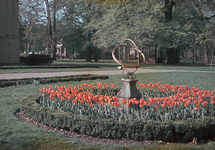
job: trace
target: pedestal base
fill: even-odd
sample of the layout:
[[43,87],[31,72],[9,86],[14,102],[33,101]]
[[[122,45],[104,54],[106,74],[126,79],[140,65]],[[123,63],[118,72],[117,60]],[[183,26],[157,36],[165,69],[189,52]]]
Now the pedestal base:
[[[137,98],[135,99],[140,100],[141,96],[141,93],[137,90],[136,86],[136,82],[139,80],[129,79],[122,79],[123,85],[122,89],[118,92],[116,96],[119,98],[121,104],[121,100],[124,98],[126,98],[126,101],[130,100],[128,99]],[[139,105],[133,104],[131,103],[130,107],[136,109],[136,110],[139,109]],[[128,109],[128,107],[127,105],[124,107],[127,107],[126,109]]]
[[136,86],[136,82],[139,80],[129,79],[122,79],[123,85],[122,89],[117,93],[117,97],[122,98],[130,99],[133,98],[140,99],[141,97],[141,93],[137,90]]

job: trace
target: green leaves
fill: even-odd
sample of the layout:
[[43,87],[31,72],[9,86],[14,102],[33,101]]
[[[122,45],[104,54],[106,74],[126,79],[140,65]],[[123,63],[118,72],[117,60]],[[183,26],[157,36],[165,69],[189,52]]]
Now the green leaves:
[[[159,140],[166,141],[183,140],[188,141],[192,138],[195,137],[199,139],[203,139],[205,137],[212,138],[215,132],[213,129],[215,123],[214,121],[214,117],[205,117],[205,120],[203,122],[200,118],[198,119],[194,119],[175,121],[169,121],[165,122],[148,120],[148,121],[141,120],[137,119],[128,120],[124,120],[119,117],[119,120],[107,119],[101,119],[90,116],[88,117],[84,115],[73,115],[60,111],[55,111],[46,107],[42,107],[38,104],[40,99],[42,100],[39,94],[33,97],[29,96],[23,100],[22,105],[22,111],[26,113],[26,116],[29,116],[40,122],[44,123],[57,128],[67,128],[72,131],[82,134],[86,134],[94,136],[100,136],[100,138],[128,139],[137,140]],[[166,115],[167,119],[170,116]],[[82,106],[81,111],[84,110]],[[144,113],[144,111],[141,112]]]

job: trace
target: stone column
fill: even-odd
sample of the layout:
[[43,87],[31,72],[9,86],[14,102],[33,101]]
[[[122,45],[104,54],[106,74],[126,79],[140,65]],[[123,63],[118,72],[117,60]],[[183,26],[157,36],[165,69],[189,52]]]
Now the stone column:
[[0,0],[0,63],[19,63],[19,41],[18,22],[18,0]]

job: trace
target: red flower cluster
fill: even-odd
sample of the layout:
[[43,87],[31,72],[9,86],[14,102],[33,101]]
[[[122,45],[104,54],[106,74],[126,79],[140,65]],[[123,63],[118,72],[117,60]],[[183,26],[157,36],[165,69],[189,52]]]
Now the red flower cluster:
[[[195,105],[195,110],[198,110],[199,105],[205,106],[207,109],[209,101],[203,99],[207,97],[211,98],[210,99],[210,103],[215,105],[214,96],[214,91],[211,91],[201,90],[198,88],[194,87],[190,90],[187,85],[183,86],[184,85],[178,85],[174,86],[167,84],[161,84],[160,82],[153,84],[151,81],[149,84],[145,84],[138,82],[137,82],[141,88],[149,88],[155,93],[156,93],[156,89],[152,90],[152,88],[157,88],[157,90],[161,92],[165,92],[172,91],[175,95],[170,96],[166,97],[149,97],[148,100],[144,100],[142,97],[139,101],[135,98],[129,99],[130,100],[125,99],[125,98],[121,100],[121,104],[129,106],[132,104],[139,105],[140,108],[143,108],[144,105],[156,105],[155,110],[156,112],[159,105],[163,108],[168,107],[172,107],[175,105],[181,105],[182,101],[185,107],[186,107],[191,104],[192,101]],[[82,92],[82,87],[88,87],[91,89],[97,89],[95,88],[102,89],[109,88],[109,85],[103,84],[99,81],[95,87],[92,83],[90,84],[85,84],[87,83],[82,84],[77,87],[68,86],[67,88],[64,86],[55,86],[55,90],[51,85],[48,89],[44,88],[40,89],[40,91],[44,93],[42,96],[45,97],[45,93],[49,93],[49,98],[53,100],[56,97],[64,101],[66,100],[71,101],[71,99],[74,103],[78,102],[82,104],[83,103],[88,103],[90,107],[93,107],[92,101],[97,102],[101,105],[105,106],[105,103],[108,103],[116,107],[120,106],[119,100],[120,99],[115,96],[109,96],[97,95],[93,96],[93,94],[88,91]],[[111,87],[114,88],[114,84],[111,84]],[[121,87],[118,84],[117,87]]]
[[[49,95],[49,98],[53,100],[56,97],[62,100],[63,101],[67,100],[66,99],[70,101],[71,99],[74,103],[78,102],[83,103],[85,102],[90,104],[88,106],[93,107],[92,101],[97,102],[102,105],[103,105],[104,107],[105,103],[109,103],[116,107],[119,107],[120,105],[119,100],[120,99],[115,96],[112,97],[110,96],[97,95],[93,96],[93,94],[88,91],[82,92],[81,91],[84,86],[92,88],[90,89],[95,89],[96,87],[91,84],[82,84],[77,87],[73,87],[69,86],[70,87],[65,88],[65,86],[61,86],[61,87],[56,85],[54,90],[52,86],[48,86],[50,87],[47,89],[46,88],[40,89],[41,92],[50,94]],[[102,85],[100,81],[97,85],[98,90],[99,89],[102,88],[106,86],[107,88],[106,84]],[[45,94],[42,94],[43,97],[45,97]],[[111,86],[114,87],[114,85]]]
[[[156,83],[154,84],[150,82],[149,84],[145,84],[139,83],[139,86],[143,88],[147,87],[148,88],[153,87],[157,87],[158,90],[164,92],[172,90],[171,91],[176,94],[175,95],[167,97],[157,97],[151,98],[153,97],[148,98],[148,102],[143,100],[140,102],[146,105],[152,105],[156,103],[158,105],[162,105],[160,106],[164,108],[167,106],[173,107],[175,105],[181,105],[181,102],[183,102],[185,107],[186,107],[190,104],[192,100],[195,105],[196,105],[195,110],[198,110],[198,108],[200,105],[201,104],[207,108],[208,106],[208,101],[204,100],[204,98],[209,97],[211,101],[210,100],[211,104],[215,104],[214,97],[214,91],[212,91],[200,90],[200,89],[193,86],[192,90],[189,89],[187,85],[178,85],[174,86],[167,84]],[[155,89],[154,92],[156,92]]]

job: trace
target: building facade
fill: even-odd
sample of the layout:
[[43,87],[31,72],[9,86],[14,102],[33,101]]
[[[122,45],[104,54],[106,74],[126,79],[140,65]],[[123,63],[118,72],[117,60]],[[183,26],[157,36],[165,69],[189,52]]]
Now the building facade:
[[19,63],[19,39],[18,20],[18,0],[0,0],[0,62],[1,64],[6,63]]

